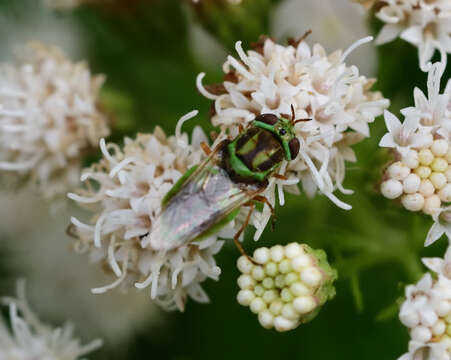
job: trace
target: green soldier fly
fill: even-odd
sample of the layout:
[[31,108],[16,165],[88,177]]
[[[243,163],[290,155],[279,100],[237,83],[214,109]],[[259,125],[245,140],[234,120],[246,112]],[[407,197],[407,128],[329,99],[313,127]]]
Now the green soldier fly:
[[268,180],[271,176],[282,177],[276,173],[284,159],[290,161],[296,158],[301,145],[295,134],[294,125],[301,120],[294,120],[294,109],[292,108],[292,120],[272,114],[262,114],[257,116],[246,129],[242,129],[236,138],[223,140],[212,150],[203,142],[202,147],[208,156],[202,163],[188,170],[166,195],[162,203],[162,210],[153,225],[149,238],[151,247],[155,250],[169,251],[191,242],[197,241],[213,234],[236,217],[242,206],[249,206],[250,210],[243,225],[234,237],[235,242],[242,253],[246,254],[237,240],[248,224],[256,202],[267,203],[273,212],[272,206],[266,198],[260,195],[268,187]]

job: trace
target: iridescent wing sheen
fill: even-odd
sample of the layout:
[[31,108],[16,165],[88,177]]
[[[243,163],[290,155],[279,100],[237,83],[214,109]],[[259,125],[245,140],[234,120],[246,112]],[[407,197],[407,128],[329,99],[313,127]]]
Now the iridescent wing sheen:
[[149,236],[151,247],[156,250],[163,250],[168,251],[181,246],[200,237],[214,227],[219,227],[234,211],[238,209],[261,191],[261,186],[238,184],[232,181],[227,172],[218,165],[215,157],[208,157],[186,180],[180,188],[170,199],[152,225],[152,230]]

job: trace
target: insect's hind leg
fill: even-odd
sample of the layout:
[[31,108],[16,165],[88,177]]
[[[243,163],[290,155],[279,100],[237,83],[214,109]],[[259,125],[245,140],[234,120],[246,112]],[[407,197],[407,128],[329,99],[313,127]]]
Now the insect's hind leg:
[[250,209],[247,216],[245,221],[241,227],[238,231],[234,236],[234,242],[236,246],[243,256],[244,256],[255,265],[259,265],[252,257],[248,255],[242,246],[239,240],[239,238],[248,225],[250,221],[251,216],[256,206],[252,203],[248,203],[244,205],[250,207]]

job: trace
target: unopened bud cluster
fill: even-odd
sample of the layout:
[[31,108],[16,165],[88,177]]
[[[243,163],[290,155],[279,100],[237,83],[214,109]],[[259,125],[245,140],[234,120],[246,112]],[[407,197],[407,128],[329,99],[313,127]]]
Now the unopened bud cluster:
[[443,203],[451,202],[451,149],[448,142],[444,139],[438,139],[431,141],[430,146],[415,150],[411,149],[398,161],[390,165],[387,169],[385,173],[386,180],[381,184],[381,191],[384,196],[390,199],[400,198],[403,206],[408,210],[413,211],[422,211],[427,214],[432,215],[438,211]]
[[242,274],[238,279],[240,290],[237,296],[238,302],[244,306],[249,306],[251,311],[258,315],[259,322],[265,328],[269,329],[274,327],[277,331],[287,331],[295,328],[302,323],[312,320],[325,302],[335,296],[335,289],[332,282],[338,277],[336,271],[328,264],[325,252],[321,250],[314,250],[304,244],[292,243],[285,246],[277,245],[270,248],[258,248],[253,254],[254,259],[259,265],[254,264],[244,256],[239,257],[237,265]]

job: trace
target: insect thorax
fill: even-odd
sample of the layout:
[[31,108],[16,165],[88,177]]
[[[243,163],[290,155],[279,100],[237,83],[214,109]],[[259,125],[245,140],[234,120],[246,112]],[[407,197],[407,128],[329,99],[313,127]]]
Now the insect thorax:
[[279,140],[270,131],[256,127],[251,127],[242,134],[224,146],[223,153],[223,164],[230,177],[236,181],[248,183],[265,182],[268,178],[280,165],[284,157],[284,150],[281,145]]

